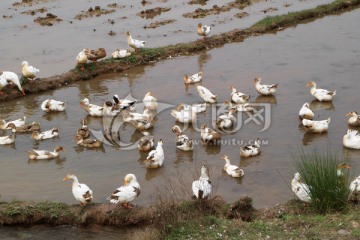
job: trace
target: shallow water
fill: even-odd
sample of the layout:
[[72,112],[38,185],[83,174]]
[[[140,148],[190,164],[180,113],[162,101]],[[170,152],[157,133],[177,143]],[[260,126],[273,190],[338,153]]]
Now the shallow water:
[[[339,16],[327,17],[312,23],[286,30],[275,35],[267,35],[249,39],[242,43],[234,44],[188,57],[180,57],[124,72],[74,84],[58,90],[3,103],[0,112],[1,117],[7,119],[16,119],[24,115],[28,118],[27,122],[39,121],[43,131],[55,127],[60,127],[60,137],[39,142],[32,140],[28,134],[18,134],[15,145],[1,146],[0,177],[1,200],[15,199],[41,201],[46,200],[76,203],[71,193],[71,183],[60,181],[68,173],[74,173],[93,190],[95,202],[106,202],[106,197],[117,187],[121,185],[124,175],[130,172],[136,174],[142,190],[140,197],[133,203],[144,206],[149,205],[155,200],[157,192],[168,193],[171,187],[188,189],[179,198],[189,198],[191,182],[197,177],[201,165],[205,163],[210,167],[210,176],[214,184],[214,194],[219,194],[228,202],[236,201],[242,193],[254,197],[254,207],[265,207],[285,202],[293,197],[289,184],[292,177],[291,169],[293,165],[291,154],[297,151],[299,147],[329,149],[345,156],[352,167],[351,172],[358,175],[360,168],[358,163],[359,151],[343,149],[342,138],[347,128],[347,112],[356,110],[359,97],[357,85],[360,70],[358,45],[360,34],[356,29],[360,16],[358,10]],[[156,117],[155,126],[151,131],[155,138],[164,140],[165,164],[159,169],[146,169],[142,162],[147,154],[140,154],[138,150],[125,150],[106,145],[103,150],[98,151],[79,148],[72,140],[76,131],[80,126],[79,121],[87,115],[79,106],[79,100],[87,96],[92,103],[99,104],[110,99],[114,93],[124,97],[129,93],[141,100],[147,91],[152,91],[161,102],[173,105],[183,102],[189,103],[202,102],[194,86],[185,87],[181,79],[185,73],[193,73],[202,69],[204,73],[203,84],[219,96],[220,102],[228,99],[230,92],[227,86],[234,85],[241,91],[251,94],[250,102],[271,102],[271,125],[266,131],[258,132],[264,127],[253,123],[243,124],[240,130],[232,134],[223,134],[224,145],[215,147],[196,146],[192,153],[185,153],[176,150],[174,136],[170,129],[176,121],[170,116],[170,108],[160,112]],[[299,125],[298,111],[306,100],[315,108],[316,119],[331,119],[329,132],[324,134],[306,134]],[[42,149],[52,149],[57,145],[63,145],[68,151],[57,160],[29,161],[23,150],[35,148]],[[310,79],[316,81],[319,87],[337,90],[337,94],[332,103],[316,103],[305,86]],[[240,159],[238,143],[245,143],[258,137],[264,141],[261,155],[247,159]],[[253,87],[253,78],[258,75],[262,76],[264,83],[279,83],[279,89],[273,98],[259,97]],[[55,114],[45,114],[38,107],[47,97],[67,101],[66,112]],[[245,172],[245,177],[239,181],[228,176],[222,171],[224,163],[220,158],[224,154],[229,155],[233,164],[239,164]],[[141,135],[130,126],[123,125],[120,132],[122,142],[135,142]],[[101,130],[102,118],[87,117],[91,130]],[[199,114],[198,122],[211,124],[211,112],[209,106],[206,113]],[[185,131],[192,139],[199,140],[200,134],[191,127]],[[234,145],[232,139],[238,140]]]
[[[12,16],[12,18],[2,18],[0,25],[0,35],[2,58],[0,58],[0,71],[11,71],[21,74],[21,61],[26,60],[41,71],[38,77],[47,77],[66,72],[74,67],[77,54],[84,48],[97,49],[103,46],[107,51],[109,57],[116,48],[128,48],[125,35],[125,31],[131,31],[134,38],[146,40],[148,47],[156,47],[183,42],[193,41],[200,38],[196,33],[197,23],[201,22],[208,25],[213,25],[212,34],[218,34],[238,28],[246,28],[268,15],[275,15],[308,8],[330,2],[332,0],[310,0],[300,1],[296,0],[280,1],[261,1],[242,10],[235,9],[216,15],[211,15],[201,19],[184,18],[182,15],[187,12],[192,12],[198,8],[209,9],[214,5],[222,6],[234,1],[230,0],[209,0],[206,6],[194,5],[188,5],[189,0],[167,1],[148,0],[152,3],[142,6],[140,1],[130,1],[120,0],[116,1],[112,0],[93,1],[83,0],[72,1],[70,5],[68,1],[58,0],[41,0],[31,6],[24,5],[16,7],[11,5],[17,0],[1,0],[0,5],[0,16]],[[110,9],[107,5],[115,2],[125,8],[117,9],[114,13],[79,20],[73,19],[76,15],[92,7],[99,6],[106,9]],[[136,15],[140,12],[154,7],[171,7],[170,11],[161,14],[153,19],[146,19]],[[63,20],[50,27],[38,25],[32,21],[38,17],[44,17],[48,13],[53,13]],[[174,19],[173,23],[153,29],[143,27],[148,24],[157,21],[167,20]],[[44,7],[49,11],[42,13],[38,13],[34,16],[22,14],[21,13],[28,10],[34,10]],[[246,11],[250,15],[241,19],[234,17],[235,13]],[[260,11],[270,8],[278,8],[278,11],[264,13]],[[114,37],[108,35],[109,31],[117,33]],[[114,24],[109,23],[109,19],[114,20]],[[285,2],[291,5],[285,8]]]
[[69,239],[71,238],[80,240],[93,239],[107,239],[112,240],[125,238],[124,231],[120,231],[113,228],[104,227],[78,228],[67,226],[62,226],[49,228],[44,226],[35,226],[30,228],[18,227],[0,227],[0,238],[9,240],[18,239],[23,239],[25,240],[30,239],[45,240],[50,238],[56,240],[65,239]]

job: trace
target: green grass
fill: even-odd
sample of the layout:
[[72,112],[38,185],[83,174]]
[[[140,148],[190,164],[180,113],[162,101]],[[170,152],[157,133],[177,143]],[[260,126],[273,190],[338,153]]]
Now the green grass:
[[326,4],[317,6],[316,8],[303,10],[302,11],[290,12],[286,14],[273,16],[268,16],[254,24],[250,29],[254,30],[263,29],[272,29],[278,27],[284,27],[288,25],[297,24],[302,21],[306,19],[321,17],[326,15],[330,13],[334,13],[339,10],[344,8],[344,6],[349,6],[350,4],[357,5],[360,3],[360,0],[337,0],[328,4]]
[[310,192],[309,194],[312,200],[310,206],[320,213],[328,213],[332,211],[345,211],[348,207],[348,203],[347,198],[349,194],[349,190],[348,188],[350,181],[348,171],[342,176],[337,176],[337,167],[342,161],[335,155],[329,151],[321,153],[316,149],[310,152],[304,152],[303,150],[298,154],[294,154],[295,162],[295,171],[300,173],[303,181],[310,186]]

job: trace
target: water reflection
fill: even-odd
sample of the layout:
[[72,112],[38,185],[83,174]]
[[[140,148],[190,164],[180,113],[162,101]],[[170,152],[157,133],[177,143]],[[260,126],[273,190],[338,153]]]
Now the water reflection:
[[175,164],[178,164],[182,162],[193,162],[194,151],[183,151],[179,149],[176,149],[175,153],[176,157]]
[[56,119],[61,120],[65,120],[63,121],[67,120],[67,115],[66,110],[62,112],[57,112],[45,113],[44,111],[44,115],[43,113],[42,118],[48,121],[52,121]]
[[55,162],[56,165],[61,166],[65,163],[66,159],[66,157],[58,157],[54,159],[28,159],[28,164],[44,163],[48,163]]
[[321,133],[305,132],[303,136],[302,141],[303,146],[307,146],[311,144],[314,140],[319,141],[318,139],[323,139],[328,138],[328,133],[326,132]]
[[102,147],[94,148],[87,148],[82,146],[76,145],[78,146],[74,147],[74,151],[78,154],[79,154],[85,151],[92,151],[106,153],[105,149],[102,145]]
[[277,104],[277,101],[276,96],[272,95],[267,96],[263,95],[259,95],[255,100],[254,102],[257,103],[264,103]]
[[165,172],[165,168],[166,162],[165,162],[167,159],[164,160],[164,165],[159,168],[154,169],[150,168],[146,168],[145,178],[147,181],[151,181],[150,180],[159,176],[163,176]]
[[210,155],[215,155],[219,153],[220,153],[221,149],[221,144],[217,145],[202,145],[202,146],[205,150],[206,153]]
[[350,159],[355,158],[357,160],[356,158],[360,158],[360,151],[357,149],[355,149],[347,148],[343,146],[343,151],[342,151],[345,158],[346,159]]
[[206,50],[201,52],[200,53],[198,56],[198,61],[197,59],[198,67],[198,71],[203,71],[203,69],[204,65],[208,63],[211,59],[211,55],[208,50],[207,52]]
[[319,110],[330,110],[335,111],[335,106],[334,106],[332,101],[330,101],[322,102],[315,99],[316,100],[313,100],[310,104],[310,109],[314,111]]

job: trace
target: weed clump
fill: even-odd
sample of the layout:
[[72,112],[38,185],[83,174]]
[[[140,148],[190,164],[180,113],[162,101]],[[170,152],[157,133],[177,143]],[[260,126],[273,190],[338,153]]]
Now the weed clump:
[[338,170],[338,166],[342,161],[335,155],[329,151],[322,153],[315,149],[311,152],[306,152],[302,151],[298,154],[294,154],[295,162],[295,170],[300,173],[302,179],[309,187],[309,195],[311,199],[310,206],[317,212],[322,214],[337,211],[343,211],[348,209],[348,203],[347,199],[349,194],[349,176],[348,171],[344,170],[339,173]]

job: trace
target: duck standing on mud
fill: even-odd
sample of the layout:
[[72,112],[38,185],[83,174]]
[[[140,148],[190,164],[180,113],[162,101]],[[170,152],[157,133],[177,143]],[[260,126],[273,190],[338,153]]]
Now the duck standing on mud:
[[133,39],[130,32],[128,30],[126,33],[127,37],[127,41],[129,46],[135,49],[135,54],[137,54],[139,48],[145,48],[145,45],[146,41],[139,40],[135,39]]
[[73,197],[74,195],[75,199],[79,201],[81,206],[85,206],[92,201],[93,197],[93,192],[86,184],[80,183],[79,182],[77,177],[73,174],[69,174],[62,180],[64,181],[69,180],[73,180],[72,189]]
[[22,67],[22,73],[30,82],[31,83],[35,80],[37,73],[41,71],[40,70],[32,66],[29,66],[29,63],[27,61],[23,61],[21,65]]
[[89,54],[90,50],[87,48],[84,49],[80,52],[76,58],[76,65],[79,66],[80,66],[80,70],[82,70],[82,72],[85,68],[85,64],[86,64],[88,59],[87,55]]
[[134,174],[129,173],[125,176],[124,181],[124,185],[118,188],[106,199],[110,201],[110,203],[116,204],[120,204],[125,208],[132,208],[132,206],[130,202],[137,198],[140,194],[140,186]]
[[210,31],[211,33],[211,27],[206,25],[202,25],[200,22],[198,25],[198,27],[197,31],[198,35],[203,36],[203,40],[205,40],[206,36],[209,35]]

